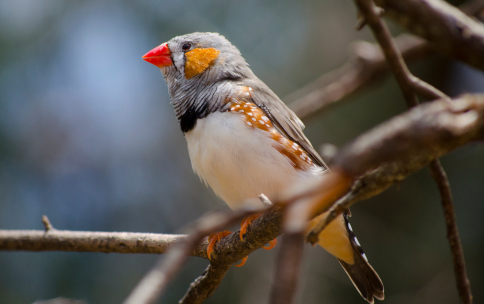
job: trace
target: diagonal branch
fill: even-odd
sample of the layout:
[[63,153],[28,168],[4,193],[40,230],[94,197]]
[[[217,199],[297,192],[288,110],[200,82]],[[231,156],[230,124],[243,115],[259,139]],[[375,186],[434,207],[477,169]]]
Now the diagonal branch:
[[[450,98],[430,85],[417,78],[410,73],[387,28],[385,23],[380,19],[380,11],[375,5],[372,0],[355,0],[356,3],[365,21],[371,28],[377,40],[381,46],[387,60],[401,88],[408,107],[414,107],[419,103],[415,93],[419,93],[424,96],[430,99],[440,98],[450,102]],[[450,186],[444,170],[440,164],[438,157],[430,162],[431,173],[440,190],[445,214],[449,239],[451,245],[451,249],[459,294],[463,303],[472,303],[472,296],[469,281],[466,275],[465,262],[456,224],[451,194]],[[318,225],[317,230],[311,233],[311,239],[313,243],[317,239],[317,231],[321,231],[325,225]],[[342,211],[340,206],[340,209],[333,208],[331,215],[335,214]],[[325,224],[329,223],[327,218]]]
[[218,287],[221,283],[225,275],[231,266],[232,265],[217,265],[209,264],[206,270],[194,282],[190,284],[190,287],[187,292],[184,296],[179,302],[179,304],[197,304],[202,303],[213,294]]
[[[346,100],[351,96],[365,88],[370,86],[388,72],[389,68],[379,46],[368,42],[356,42],[350,48],[348,61],[340,68],[322,76],[306,86],[283,99],[289,103],[292,110],[303,120],[308,120],[329,109],[331,106]],[[395,43],[406,62],[413,62],[429,56],[435,52],[435,47],[430,43],[418,37],[406,34],[403,34],[395,38]],[[484,10],[484,0],[471,0],[458,7],[464,13],[470,15],[477,15],[480,11]],[[418,91],[417,93],[430,100],[436,99],[435,95],[426,95],[426,91]]]
[[381,47],[387,62],[399,85],[409,108],[414,106],[419,103],[416,92],[430,99],[449,99],[446,95],[411,74],[394,40],[393,40],[389,30],[385,23],[380,18],[379,10],[372,1],[364,1],[356,0],[356,3],[360,11],[364,17],[367,23],[371,28],[376,39]]
[[456,278],[458,290],[462,303],[472,303],[472,295],[469,281],[467,277],[464,254],[460,240],[457,226],[450,185],[445,172],[438,160],[434,160],[430,165],[431,172],[432,176],[436,182],[441,195],[445,218],[447,231],[447,236],[451,249],[453,260],[454,271]]
[[[421,105],[386,122],[364,133],[340,150],[333,163],[333,167],[338,167],[354,176],[361,176],[353,184],[352,189],[332,206],[328,216],[309,236],[309,241],[315,242],[315,238],[327,224],[344,210],[359,201],[375,196],[394,184],[400,182],[410,174],[430,164],[432,160],[446,154],[464,142],[470,142],[468,136],[473,137],[471,141],[484,139],[484,133],[481,129],[484,125],[484,95],[463,95],[450,103],[441,101]],[[471,125],[475,126],[468,129]]]
[[[355,42],[350,49],[350,59],[340,68],[322,76],[305,87],[286,97],[285,100],[290,102],[290,107],[301,119],[306,120],[314,117],[324,111],[328,109],[333,105],[342,101],[374,83],[384,75],[385,75],[389,68],[381,51],[378,45],[366,42]],[[425,40],[409,35],[404,34],[396,39],[397,45],[406,60],[413,61],[426,57],[434,52],[431,47]]]
[[[436,51],[464,62],[474,67],[484,71],[484,58],[482,55],[484,52],[484,26],[480,23],[467,16],[458,9],[444,1],[438,0],[376,0],[375,2],[384,9],[387,15],[409,31],[424,38],[433,44]],[[482,9],[483,2],[480,2]]]

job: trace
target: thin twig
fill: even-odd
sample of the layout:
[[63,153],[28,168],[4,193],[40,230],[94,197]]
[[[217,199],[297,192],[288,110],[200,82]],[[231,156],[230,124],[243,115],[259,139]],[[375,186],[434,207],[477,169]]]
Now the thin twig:
[[400,52],[399,52],[395,42],[391,37],[389,30],[385,24],[381,20],[378,14],[378,9],[372,1],[363,1],[355,0],[359,10],[364,17],[367,23],[371,28],[377,41],[381,47],[387,62],[397,81],[400,86],[408,107],[415,106],[418,102],[417,96],[416,96],[412,87],[412,81],[409,77],[410,73],[406,65]]
[[410,74],[408,78],[411,84],[411,86],[415,93],[429,100],[443,99],[449,101],[450,101],[450,97],[445,94],[436,88],[424,81]]
[[46,233],[52,230],[55,230],[53,226],[50,222],[47,216],[45,215],[43,215],[42,218],[42,222],[44,226],[45,233]]
[[450,185],[446,174],[439,161],[435,159],[429,166],[431,170],[431,174],[437,185],[441,195],[447,231],[447,238],[448,238],[452,253],[454,270],[456,278],[459,295],[462,302],[468,304],[472,303],[472,295],[469,281],[467,277],[464,254],[460,240],[458,230]]

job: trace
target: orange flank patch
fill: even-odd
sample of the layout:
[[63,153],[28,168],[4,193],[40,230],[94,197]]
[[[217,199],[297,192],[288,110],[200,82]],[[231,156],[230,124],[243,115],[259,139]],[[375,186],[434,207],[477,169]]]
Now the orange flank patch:
[[[344,221],[343,217],[344,216],[340,215],[329,224],[319,235],[319,239],[318,244],[327,251],[339,259],[342,260],[351,265],[355,263],[353,249],[350,242]],[[307,232],[309,233],[320,221],[326,217],[328,212],[327,212],[320,215],[312,220],[308,223]]]
[[250,91],[253,90],[249,87],[244,87],[236,98],[231,98],[228,103],[230,112],[241,114],[247,126],[251,128],[256,128],[268,132],[268,134],[276,143],[272,146],[276,149],[290,160],[294,168],[301,170],[306,170],[315,165],[313,162],[304,150],[296,143],[286,138],[279,133],[270,120],[261,109],[251,102],[249,102],[251,95]]
[[186,58],[185,71],[185,76],[187,80],[201,73],[207,69],[214,61],[219,55],[220,51],[214,48],[197,48],[185,53]]

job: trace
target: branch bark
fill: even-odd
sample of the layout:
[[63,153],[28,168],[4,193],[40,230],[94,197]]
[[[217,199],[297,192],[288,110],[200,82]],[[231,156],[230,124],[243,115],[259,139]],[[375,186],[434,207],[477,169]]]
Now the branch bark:
[[458,291],[462,303],[472,303],[472,295],[469,281],[467,276],[464,255],[459,235],[453,203],[453,200],[450,185],[445,172],[439,161],[433,161],[430,166],[432,176],[436,182],[442,198],[442,203],[444,212],[447,231],[447,236],[450,246],[453,259],[454,272],[456,277]]
[[405,1],[397,0],[375,0],[376,4],[384,9],[387,15],[409,31],[424,38],[433,44],[435,50],[445,55],[464,62],[473,67],[484,70],[484,26],[480,23],[470,18],[458,9],[444,1],[436,0],[409,0]]
[[189,288],[185,295],[179,302],[181,304],[198,304],[202,303],[213,294],[218,287],[221,283],[226,273],[232,265],[222,265],[214,266],[213,264],[209,264],[207,268],[200,277],[198,277],[195,281],[191,283]]
[[[49,231],[33,230],[0,230],[0,250],[9,251],[58,251],[81,252],[122,253],[134,253],[157,254],[165,253],[174,245],[187,238],[187,235],[143,233],[123,232],[102,232],[70,231],[51,229]],[[207,258],[206,251],[207,243],[205,239],[202,243],[195,247],[193,251],[187,254],[198,257]]]
[[347,208],[359,201],[375,196],[394,184],[402,181],[409,175],[430,164],[432,160],[446,154],[465,143],[484,140],[484,95],[467,94],[455,99],[451,103],[440,101],[421,105],[384,123],[361,135],[346,146],[336,155],[333,166],[340,167],[355,176],[361,176],[355,180],[350,191],[339,199],[333,206],[326,219],[319,224],[307,237],[310,242],[315,243],[315,238],[328,223]]

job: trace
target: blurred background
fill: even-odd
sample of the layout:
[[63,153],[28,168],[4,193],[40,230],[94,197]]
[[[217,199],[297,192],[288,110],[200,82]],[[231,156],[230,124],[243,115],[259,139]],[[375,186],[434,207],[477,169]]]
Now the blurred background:
[[[354,30],[356,12],[352,1],[329,0],[281,1],[188,1],[118,1],[0,0],[0,229],[43,229],[40,216],[47,215],[56,228],[70,230],[174,233],[209,210],[228,208],[192,172],[184,137],[178,126],[160,70],[140,59],[147,51],[177,35],[198,31],[220,32],[239,48],[256,74],[280,96],[284,97],[345,62],[349,44],[358,39],[373,41],[368,29],[358,32]],[[457,303],[458,299],[439,195],[428,171],[424,169],[380,195],[352,207],[352,224],[372,264],[386,285],[386,303]],[[120,303],[158,258],[152,255],[44,252],[0,252],[0,303],[17,304],[62,296],[92,303]],[[453,191],[458,222],[475,303],[484,303],[484,220],[484,145],[473,144],[460,149],[443,158]],[[330,143],[340,147],[364,131],[407,109],[393,77],[387,77],[378,84],[307,123],[306,134],[315,146]],[[298,296],[298,303],[365,303],[335,259],[321,249],[307,245]],[[221,286],[206,303],[267,303],[277,246],[273,251],[260,250],[250,255],[246,266],[230,270]],[[436,55],[409,67],[415,74],[451,95],[484,90],[483,73]],[[176,303],[208,263],[204,260],[192,257],[162,299],[163,303]],[[395,35],[402,30],[390,25]]]

